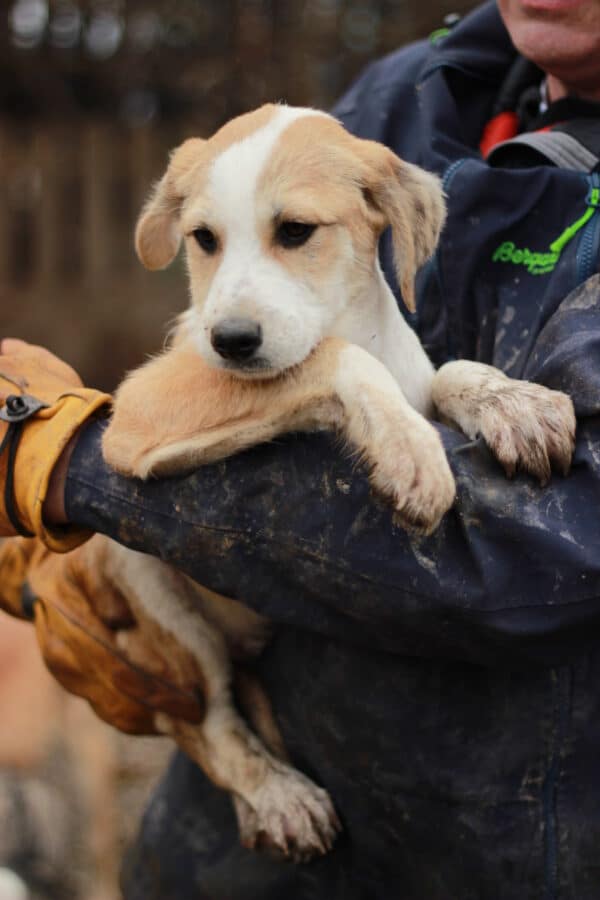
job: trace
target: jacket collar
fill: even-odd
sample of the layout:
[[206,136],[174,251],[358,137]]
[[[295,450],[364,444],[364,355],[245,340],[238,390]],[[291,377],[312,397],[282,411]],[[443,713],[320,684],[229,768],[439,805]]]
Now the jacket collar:
[[495,83],[501,80],[508,68],[517,56],[517,52],[500,17],[495,0],[489,0],[469,14],[454,27],[448,35],[437,44],[433,53],[429,56],[421,75],[421,81],[438,69],[447,67],[456,69],[490,82]]

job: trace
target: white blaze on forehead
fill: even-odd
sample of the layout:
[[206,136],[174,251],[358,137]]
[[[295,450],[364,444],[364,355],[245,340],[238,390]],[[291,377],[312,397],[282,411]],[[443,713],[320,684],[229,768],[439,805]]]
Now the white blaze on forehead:
[[268,123],[247,137],[231,145],[216,158],[212,165],[208,182],[208,190],[216,204],[214,208],[223,222],[228,224],[238,222],[249,224],[254,222],[254,199],[259,178],[273,151],[278,140],[287,127],[300,118],[310,116],[327,116],[327,114],[317,110],[280,106]]
[[282,106],[274,109],[267,120],[262,110],[256,130],[228,145],[212,162],[201,199],[203,206],[196,217],[199,222],[205,208],[207,227],[214,228],[224,249],[207,291],[199,296],[192,328],[200,354],[213,365],[223,364],[211,342],[212,331],[216,324],[230,317],[249,318],[260,324],[263,338],[259,357],[275,371],[281,371],[302,361],[323,336],[329,309],[318,290],[288,270],[284,260],[264,249],[264,219],[275,212],[261,205],[257,191],[286,129],[305,117],[328,116],[315,110]]

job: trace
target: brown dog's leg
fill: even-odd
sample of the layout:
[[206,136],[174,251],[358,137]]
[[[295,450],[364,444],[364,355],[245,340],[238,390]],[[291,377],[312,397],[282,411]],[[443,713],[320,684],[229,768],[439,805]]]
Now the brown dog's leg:
[[[333,338],[324,340],[302,364],[278,377],[262,381],[246,381],[209,368],[189,345],[176,346],[133,374],[120,389],[115,401],[115,415],[105,435],[104,450],[108,462],[123,472],[141,477],[175,474],[224,457],[292,430],[334,429],[341,432],[354,452],[368,463],[374,488],[392,502],[400,523],[429,533],[434,529],[453,501],[455,486],[440,439],[433,427],[409,405],[398,385],[385,366],[361,348]],[[193,398],[182,405],[168,400],[173,396]]]
[[376,491],[391,501],[399,524],[428,534],[437,527],[442,517],[452,504],[455,494],[455,484],[439,435],[431,424],[409,404],[393,377],[379,361],[357,346],[348,345],[340,351],[334,382],[336,394],[343,407],[341,430],[351,446],[370,467],[370,479]]
[[236,666],[234,674],[234,693],[244,715],[270,751],[278,758],[286,762],[290,761],[281,733],[275,719],[270,701],[256,674],[247,667]]
[[564,474],[568,472],[574,447],[576,421],[572,402],[566,394],[529,382],[511,379],[495,368],[481,363],[462,360],[444,364],[436,374],[432,386],[433,400],[440,416],[453,422],[470,438],[482,436],[509,476],[519,468],[531,474],[544,484],[548,481],[553,467]]
[[300,772],[270,754],[235,711],[228,696],[222,695],[208,704],[206,717],[201,727],[159,716],[157,720],[158,728],[174,738],[182,749],[202,768],[215,784],[231,792],[241,803],[236,803],[242,843],[250,848],[266,844],[297,860],[307,859],[317,854],[324,854],[331,848],[340,826],[328,794]]
[[206,706],[205,718],[199,726],[158,714],[155,720],[158,730],[173,737],[184,751],[204,770],[214,783],[240,798],[242,840],[249,846],[266,843],[299,860],[330,850],[340,825],[330,799],[326,792],[285,762],[274,756],[250,730],[235,708],[231,696],[231,668],[224,637],[205,620],[194,603],[194,595],[187,580],[159,560],[112,543],[107,559],[111,575],[127,598],[138,624],[134,630],[121,632],[123,646],[140,662],[142,654],[170,653],[170,677],[177,676],[186,687],[196,686],[202,690]]

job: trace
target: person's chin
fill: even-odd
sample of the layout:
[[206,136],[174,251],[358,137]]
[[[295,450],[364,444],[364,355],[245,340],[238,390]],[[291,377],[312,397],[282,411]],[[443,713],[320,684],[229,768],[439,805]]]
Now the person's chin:
[[561,16],[579,8],[585,4],[586,0],[518,0],[518,4],[525,13],[537,14],[535,13],[545,14],[548,16]]
[[547,50],[554,48],[555,52],[565,48],[573,31],[577,29],[585,18],[585,8],[590,0],[499,0],[498,5],[505,24],[516,47],[525,55],[537,62],[536,53],[543,46],[548,45]]
[[579,68],[588,59],[593,48],[591,41],[595,40],[581,24],[578,12],[585,0],[509,0],[508,4],[502,2],[501,7],[510,7],[503,11],[503,18],[514,45],[522,55],[544,70],[567,82],[575,67]]

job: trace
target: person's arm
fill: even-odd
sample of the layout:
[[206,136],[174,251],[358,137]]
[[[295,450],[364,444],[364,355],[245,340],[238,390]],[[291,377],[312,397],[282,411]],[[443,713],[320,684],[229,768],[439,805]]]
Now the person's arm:
[[[203,713],[197,695],[179,687],[164,661],[151,672],[130,659],[116,641],[119,628],[135,626],[121,596],[85,543],[91,532],[66,523],[64,516],[48,517],[49,506],[61,496],[57,490],[81,425],[106,410],[110,397],[83,387],[77,373],[47,350],[12,339],[0,342],[0,555],[0,612],[32,620],[46,665],[66,689],[87,698],[97,713],[116,727],[132,733],[155,733],[155,714],[159,711],[198,722]],[[14,537],[17,531],[29,537]]]
[[600,626],[600,527],[597,513],[600,491],[600,277],[596,277],[565,300],[539,337],[525,376],[571,394],[579,417],[577,449],[571,474],[541,489],[525,476],[509,482],[482,444],[469,444],[462,435],[439,426],[458,484],[458,501],[437,532],[428,539],[411,537],[393,525],[389,511],[371,495],[367,480],[328,436],[296,436],[273,445],[264,446],[182,478],[142,483],[122,478],[107,469],[100,454],[101,424],[92,424],[79,438],[70,463],[64,496],[69,521],[112,535],[123,543],[164,558],[213,589],[242,600],[276,621],[325,632],[394,652],[425,656],[443,655],[485,663],[557,662],[579,652]]

